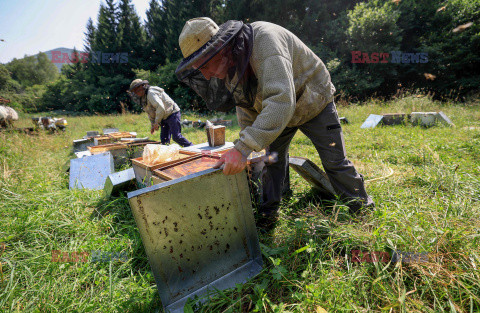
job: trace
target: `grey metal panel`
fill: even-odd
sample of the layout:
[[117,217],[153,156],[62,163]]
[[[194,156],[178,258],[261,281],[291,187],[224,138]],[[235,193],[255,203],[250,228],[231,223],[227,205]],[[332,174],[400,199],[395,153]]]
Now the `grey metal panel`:
[[382,125],[398,125],[405,124],[406,118],[407,118],[407,114],[403,113],[391,113],[389,114],[385,114],[381,115],[383,116],[382,122],[381,120]]
[[105,184],[104,190],[104,194],[108,197],[114,193],[129,187],[130,185],[134,186],[135,180],[135,175],[132,167],[126,170],[110,174],[107,178]]
[[141,138],[121,138],[120,142],[121,141],[123,141],[134,142],[136,143],[141,142],[150,141],[149,137],[145,137]]
[[210,169],[198,173],[128,193],[129,202],[146,251],[163,305],[170,312],[183,312],[183,307],[187,299],[195,295],[202,296],[215,288],[222,289],[234,287],[236,283],[241,283],[261,272],[262,262],[246,175],[245,171],[233,176],[224,175],[220,169]]
[[92,137],[99,136],[99,132],[97,131],[87,131],[86,134],[85,138],[86,137]]
[[370,114],[369,116],[362,125],[361,128],[373,128],[375,127],[382,121],[383,117],[382,115]]
[[326,196],[334,196],[335,192],[325,172],[321,170],[318,166],[307,158],[299,157],[289,157],[289,165],[300,175],[323,194]]
[[72,159],[70,165],[70,172],[69,189],[94,189],[99,190],[104,188],[105,181],[110,174],[114,172],[113,156],[108,152],[104,153],[85,157],[82,158]]
[[81,158],[86,156],[90,156],[92,155],[90,151],[88,150],[84,150],[86,151],[75,152],[75,154],[77,158]]
[[112,155],[114,162],[114,166],[118,168],[119,167],[128,163],[129,161],[129,156],[127,151],[127,147],[121,149],[117,149],[109,151]]
[[208,151],[212,152],[225,150],[228,149],[233,148],[234,146],[233,142],[225,142],[225,145],[220,146],[212,147],[209,146],[208,142],[204,142],[206,143],[203,143],[184,148],[183,148],[179,151],[188,151],[195,152]]
[[427,127],[435,125],[437,112],[412,112],[410,116],[411,116],[411,121],[413,125],[419,125]]
[[103,130],[103,134],[105,135],[111,133],[119,132],[119,129],[117,128],[104,128]]
[[73,152],[79,152],[87,150],[88,145],[89,146],[93,146],[94,145],[94,141],[93,137],[89,138],[88,138],[73,140]]
[[454,126],[453,122],[452,122],[444,112],[440,111],[441,112],[438,112],[436,116],[437,120],[445,124],[452,126]]

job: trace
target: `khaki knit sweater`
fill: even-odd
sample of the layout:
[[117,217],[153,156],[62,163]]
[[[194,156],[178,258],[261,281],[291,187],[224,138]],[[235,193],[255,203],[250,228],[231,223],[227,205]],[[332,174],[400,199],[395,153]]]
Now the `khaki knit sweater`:
[[154,86],[150,86],[148,90],[146,97],[146,104],[143,108],[147,114],[152,125],[160,125],[161,121],[167,118],[172,114],[176,112],[180,111],[178,105],[166,94],[162,88]]
[[248,156],[253,150],[259,151],[265,148],[275,140],[286,127],[294,127],[304,124],[319,114],[328,103],[332,102],[335,89],[331,81],[330,75],[323,62],[297,37],[289,31],[277,25],[266,22],[253,22],[252,26],[254,31],[254,39],[252,55],[250,61],[253,70],[258,80],[258,87],[254,107],[250,109],[237,107],[237,117],[241,130],[239,139],[235,141],[235,148],[241,152],[244,156]]

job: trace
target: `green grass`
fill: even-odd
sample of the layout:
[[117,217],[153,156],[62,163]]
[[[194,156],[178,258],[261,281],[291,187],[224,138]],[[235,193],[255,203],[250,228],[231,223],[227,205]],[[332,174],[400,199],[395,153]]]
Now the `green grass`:
[[[189,309],[200,312],[322,312],[320,308],[333,312],[480,312],[480,102],[461,104],[442,104],[426,98],[407,97],[387,103],[373,100],[361,106],[338,106],[339,115],[347,117],[351,123],[343,126],[348,156],[367,181],[367,190],[377,204],[375,210],[351,216],[344,205],[319,200],[305,181],[292,171],[291,178],[294,195],[282,203],[281,220],[273,233],[259,236],[265,263],[263,272],[250,282],[216,294],[205,304],[189,303]],[[71,142],[86,132],[114,126],[127,131],[137,131],[139,136],[149,136],[149,125],[146,115],[122,115],[67,118],[69,127],[65,133],[32,135],[0,133],[0,243],[5,243],[5,251],[0,244],[0,312],[155,312],[161,304],[136,225],[125,196],[107,200],[102,198],[102,192],[68,190],[68,176],[60,168],[71,156]],[[457,124],[455,128],[440,126],[429,128],[414,127],[410,125],[360,129],[360,125],[370,113],[386,113],[443,110]],[[429,263],[351,263],[351,250],[429,252]],[[57,263],[51,261],[52,250],[69,251],[107,251],[126,252],[130,257],[129,262],[95,263]],[[299,132],[291,145],[291,155],[305,156],[320,164],[318,156],[309,140]],[[189,128],[182,133],[195,144],[206,141],[205,131]],[[227,139],[233,142],[238,132],[238,126],[227,130]],[[24,117],[16,126],[31,126],[28,118]],[[370,180],[387,176],[392,169],[394,175],[378,180]],[[186,114],[191,120],[199,117]]]

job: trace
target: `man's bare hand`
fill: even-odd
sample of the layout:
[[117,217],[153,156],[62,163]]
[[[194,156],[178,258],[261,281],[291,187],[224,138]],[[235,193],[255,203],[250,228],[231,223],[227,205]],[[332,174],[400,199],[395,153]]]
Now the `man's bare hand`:
[[223,173],[226,175],[234,175],[244,170],[247,164],[247,158],[242,155],[237,149],[233,148],[228,152],[223,155],[220,159],[213,167],[216,168],[220,168],[223,163],[224,165]]
[[155,134],[153,133],[159,129],[159,125],[155,123],[155,124],[152,125],[151,130],[151,134]]

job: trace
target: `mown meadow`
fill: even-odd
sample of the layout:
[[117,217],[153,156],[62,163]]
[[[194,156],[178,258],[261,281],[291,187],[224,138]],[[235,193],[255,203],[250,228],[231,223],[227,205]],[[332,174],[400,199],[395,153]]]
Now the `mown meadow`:
[[[350,123],[343,126],[348,157],[365,177],[367,190],[376,203],[375,209],[351,214],[342,202],[321,200],[299,175],[291,171],[292,195],[283,201],[278,226],[269,234],[259,234],[265,269],[248,283],[215,294],[206,302],[191,301],[184,309],[188,312],[480,312],[480,100],[461,103],[441,103],[424,96],[409,96],[391,101],[370,100],[360,105],[338,105],[339,116],[347,116]],[[154,279],[125,194],[107,200],[101,191],[68,190],[68,175],[61,166],[72,157],[71,140],[83,137],[86,131],[112,127],[157,139],[160,134],[150,135],[147,115],[126,114],[97,116],[68,117],[68,130],[54,134],[41,132],[36,136],[14,133],[0,132],[0,312],[163,312]],[[449,116],[455,127],[440,125],[428,128],[407,125],[359,129],[369,114],[442,110]],[[125,253],[129,258],[110,262],[52,262],[53,250],[73,253],[99,251]],[[355,249],[365,252],[407,252],[427,255],[427,259],[393,262],[375,261],[364,256],[352,263],[352,253]],[[320,165],[318,155],[310,141],[300,131],[292,142],[290,155],[307,157]],[[187,128],[182,133],[196,144],[207,140],[203,129]],[[239,129],[235,124],[227,130],[227,141],[235,140]],[[23,116],[16,126],[30,127],[29,116]],[[186,113],[182,117],[194,120],[207,118]]]

